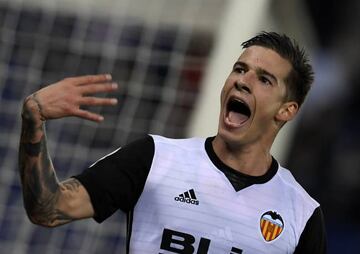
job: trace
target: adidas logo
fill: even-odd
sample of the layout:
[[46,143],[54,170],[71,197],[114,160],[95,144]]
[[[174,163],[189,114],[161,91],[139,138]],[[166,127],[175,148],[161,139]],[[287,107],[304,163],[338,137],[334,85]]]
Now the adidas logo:
[[174,198],[176,200],[174,201],[182,202],[195,205],[199,205],[199,202],[196,197],[195,193],[193,189],[189,189],[191,190],[185,192]]

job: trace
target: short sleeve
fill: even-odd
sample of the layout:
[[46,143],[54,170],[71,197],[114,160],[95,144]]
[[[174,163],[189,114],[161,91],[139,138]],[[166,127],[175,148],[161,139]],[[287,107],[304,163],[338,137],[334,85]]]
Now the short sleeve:
[[125,212],[130,211],[135,205],[143,190],[148,174],[150,170],[154,154],[154,142],[152,136],[147,136],[118,149],[102,158],[79,175],[73,177],[80,181],[87,191],[89,195],[95,211],[94,219],[100,223],[113,214],[116,210],[120,209]]
[[302,233],[298,244],[295,250],[294,254],[327,254],[327,243],[325,227],[324,219],[322,211],[320,207],[317,207],[312,215],[309,219]]

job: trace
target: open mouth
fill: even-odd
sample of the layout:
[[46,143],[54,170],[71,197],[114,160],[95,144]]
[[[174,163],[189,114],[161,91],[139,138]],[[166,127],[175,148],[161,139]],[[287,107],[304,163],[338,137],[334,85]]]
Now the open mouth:
[[238,99],[234,98],[230,98],[230,99],[227,104],[227,115],[226,117],[230,124],[235,126],[236,127],[241,125],[247,121],[250,117],[251,115],[251,111],[248,105],[244,102]]

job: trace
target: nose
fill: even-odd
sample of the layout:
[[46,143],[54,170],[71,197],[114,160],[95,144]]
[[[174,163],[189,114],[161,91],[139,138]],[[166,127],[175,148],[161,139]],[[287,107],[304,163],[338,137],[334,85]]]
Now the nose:
[[235,86],[236,89],[241,92],[245,91],[247,93],[251,94],[251,90],[250,87],[242,82],[238,81],[236,81]]

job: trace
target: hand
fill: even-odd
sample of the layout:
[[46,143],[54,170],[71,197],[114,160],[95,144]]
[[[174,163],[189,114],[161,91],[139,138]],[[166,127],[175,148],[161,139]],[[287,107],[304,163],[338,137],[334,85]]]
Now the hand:
[[118,89],[118,85],[112,82],[111,74],[102,74],[100,75],[92,75],[76,77],[66,78],[56,83],[49,85],[29,96],[24,103],[24,109],[32,111],[34,113],[38,114],[41,120],[56,119],[70,116],[74,116],[93,121],[99,122],[103,120],[103,116],[81,108],[81,106],[94,106],[117,105],[117,99],[113,98],[102,98],[91,96],[96,93],[107,92],[112,92]]

